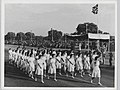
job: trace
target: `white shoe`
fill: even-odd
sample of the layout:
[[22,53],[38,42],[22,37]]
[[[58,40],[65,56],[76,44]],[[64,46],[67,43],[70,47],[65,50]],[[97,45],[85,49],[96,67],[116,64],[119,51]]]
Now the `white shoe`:
[[59,73],[60,76],[63,74]]
[[34,79],[33,75],[31,78]]
[[83,77],[83,75],[80,76]]
[[41,83],[44,83],[44,81],[41,81]]
[[35,81],[37,81],[37,78],[35,78]]
[[75,77],[77,75],[75,72]]
[[90,82],[93,83],[92,79]]
[[102,85],[99,81],[98,85],[102,86]]
[[88,76],[91,76],[91,74],[88,74]]
[[74,78],[74,76],[71,77]]
[[66,74],[66,77],[68,77],[68,74]]
[[43,76],[46,77],[46,75]]
[[54,81],[57,81],[57,79],[54,79]]
[[49,77],[46,79],[51,79]]

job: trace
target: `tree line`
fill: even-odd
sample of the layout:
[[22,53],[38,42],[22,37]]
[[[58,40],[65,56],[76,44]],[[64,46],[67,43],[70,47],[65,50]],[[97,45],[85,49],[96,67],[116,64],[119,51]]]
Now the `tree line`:
[[[69,41],[70,40],[66,39],[66,34],[61,31],[56,30],[51,28],[51,29],[52,30],[48,31],[48,35],[46,36],[37,36],[33,33],[31,32],[22,33],[24,32],[19,32],[16,34],[13,32],[8,32],[5,36],[5,42],[6,44],[10,44],[23,45],[34,46],[38,45],[39,46],[43,44],[44,42],[46,46],[47,44],[52,45],[50,44],[54,42],[56,43]],[[84,23],[82,24],[78,24],[78,27],[77,25],[76,31],[74,31],[71,33],[69,34],[74,35],[83,35],[89,33],[98,33],[105,34],[109,34],[108,32],[104,32],[100,30],[98,30],[98,26],[96,24],[92,23]]]

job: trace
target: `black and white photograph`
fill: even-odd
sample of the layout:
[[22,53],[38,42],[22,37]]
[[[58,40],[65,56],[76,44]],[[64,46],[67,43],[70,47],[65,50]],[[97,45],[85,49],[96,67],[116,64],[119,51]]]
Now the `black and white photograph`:
[[3,85],[8,88],[11,87],[15,88],[20,87],[49,88],[47,87],[58,88],[77,88],[81,89],[88,88],[101,88],[102,90],[111,88],[115,90],[116,86],[116,60],[117,62],[116,55],[116,24],[116,2],[98,3],[100,2],[86,3],[56,3],[4,3],[4,28],[3,37],[4,35],[3,50],[4,55],[3,64],[3,81],[4,79]]

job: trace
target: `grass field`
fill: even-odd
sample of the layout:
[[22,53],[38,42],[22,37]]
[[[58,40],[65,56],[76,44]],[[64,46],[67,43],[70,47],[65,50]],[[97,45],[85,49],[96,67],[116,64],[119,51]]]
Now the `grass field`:
[[[6,87],[100,87],[102,86],[100,86],[95,83],[91,84],[90,81],[91,77],[87,75],[83,76],[85,77],[80,77],[79,73],[73,80],[70,76],[68,77],[67,77],[63,74],[62,76],[58,75],[57,76],[57,80],[58,80],[57,82],[53,81],[53,77],[51,74],[50,79],[49,81],[48,79],[44,77],[44,82],[46,83],[42,84],[40,81],[40,79],[36,82],[30,78],[20,70],[14,66],[9,64],[8,63],[8,48],[14,48],[16,47],[12,45],[12,46],[5,45],[5,65],[4,69],[5,71],[4,82],[5,80],[4,85]],[[111,67],[106,64],[107,65],[102,65],[100,66],[101,70],[101,82],[103,85],[102,87],[113,87],[115,86],[114,83],[115,82],[114,77],[115,76],[114,69],[115,69],[114,66]],[[96,81],[97,80],[93,81],[96,82]]]

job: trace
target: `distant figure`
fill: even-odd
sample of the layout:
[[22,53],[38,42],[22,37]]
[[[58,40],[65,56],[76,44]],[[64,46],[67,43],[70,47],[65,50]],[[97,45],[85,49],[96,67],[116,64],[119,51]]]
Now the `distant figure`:
[[81,52],[81,43],[79,43],[79,49]]
[[104,44],[101,51],[102,53],[103,63],[104,65],[106,54],[107,49],[105,45]]
[[100,64],[100,60],[98,56],[96,57],[95,58],[93,62],[93,69],[92,74],[91,83],[93,83],[93,80],[96,78],[98,78],[98,85],[102,85],[100,81],[101,74],[99,66]]
[[113,55],[111,51],[109,55],[110,55],[109,61],[109,65],[112,66],[112,59]]

